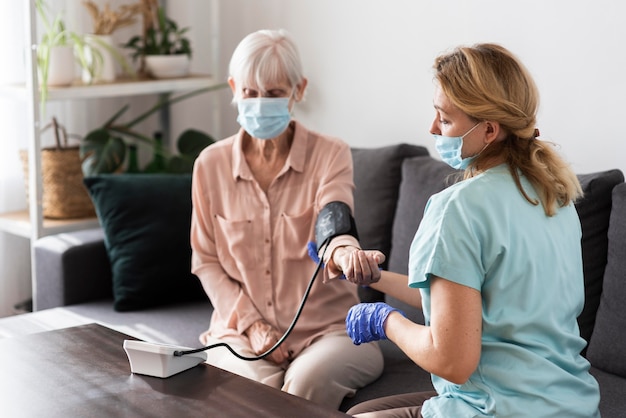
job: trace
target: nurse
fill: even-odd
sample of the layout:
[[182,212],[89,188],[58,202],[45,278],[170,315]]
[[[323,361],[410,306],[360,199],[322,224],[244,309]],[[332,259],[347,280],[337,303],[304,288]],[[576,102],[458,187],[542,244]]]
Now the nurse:
[[[348,413],[360,417],[584,417],[598,417],[599,386],[589,372],[589,362],[580,354],[586,343],[580,336],[576,318],[583,308],[584,292],[580,223],[573,203],[582,193],[576,176],[555,150],[553,144],[537,139],[536,118],[539,99],[536,85],[520,61],[506,49],[496,44],[480,44],[470,47],[459,47],[435,60],[436,91],[434,97],[435,118],[430,129],[442,159],[455,168],[464,169],[464,180],[431,197],[410,249],[408,286],[413,293],[412,304],[423,309],[426,325],[415,324],[385,303],[355,305],[346,318],[347,331],[356,344],[387,338],[395,343],[417,364],[431,373],[435,392],[401,395],[369,401],[355,406]],[[406,301],[406,279],[386,272],[378,283],[372,286]]]

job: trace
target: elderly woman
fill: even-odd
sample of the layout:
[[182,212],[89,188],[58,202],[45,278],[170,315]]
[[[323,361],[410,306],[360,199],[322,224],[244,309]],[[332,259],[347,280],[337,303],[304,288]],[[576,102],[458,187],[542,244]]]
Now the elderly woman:
[[[295,104],[303,99],[307,85],[296,46],[285,31],[262,30],[246,36],[234,51],[231,61],[229,82],[239,113],[240,132],[205,149],[195,163],[192,192],[193,208],[191,235],[193,272],[198,276],[214,308],[209,330],[200,337],[202,344],[226,342],[239,354],[250,357],[264,353],[279,340],[291,323],[316,266],[307,255],[307,243],[314,239],[314,227],[319,211],[331,202],[342,202],[353,209],[353,173],[350,149],[344,142],[309,130],[292,118],[291,113]],[[208,351],[208,363],[329,407],[338,408],[343,398],[377,378],[382,373],[383,357],[377,345],[355,346],[346,334],[344,322],[348,309],[358,301],[356,287],[345,280],[334,280],[343,274],[364,282],[377,281],[380,274],[376,263],[385,257],[377,251],[367,252],[360,250],[358,241],[352,235],[339,235],[331,241],[326,252],[322,281],[315,282],[294,331],[274,352],[259,361],[244,361],[223,348]]]
[[384,303],[355,305],[345,321],[355,344],[389,337],[420,367],[430,372],[436,393],[416,393],[369,401],[354,407],[347,412],[359,417],[582,417],[598,417],[599,387],[589,372],[589,362],[579,354],[586,344],[580,336],[577,322],[584,300],[580,223],[573,202],[582,192],[576,176],[549,143],[537,139],[536,120],[539,93],[527,70],[509,51],[499,45],[483,44],[460,48],[435,60],[436,91],[434,97],[435,118],[430,129],[442,159],[455,168],[464,169],[464,180],[431,197],[410,249],[408,282],[386,273],[374,287],[400,297],[423,309],[427,325],[415,324]]

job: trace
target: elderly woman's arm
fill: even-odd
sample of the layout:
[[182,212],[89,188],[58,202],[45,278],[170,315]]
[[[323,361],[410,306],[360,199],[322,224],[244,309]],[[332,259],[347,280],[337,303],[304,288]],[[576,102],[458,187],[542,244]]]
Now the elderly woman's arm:
[[215,231],[215,217],[211,212],[210,188],[213,183],[212,179],[218,169],[209,161],[205,161],[209,156],[203,153],[194,166],[193,180],[191,194],[193,205],[191,221],[190,241],[192,249],[192,272],[197,275],[214,308],[226,322],[228,327],[235,329],[242,335],[252,324],[263,318],[242,288],[240,283],[230,277],[224,269],[217,254]]

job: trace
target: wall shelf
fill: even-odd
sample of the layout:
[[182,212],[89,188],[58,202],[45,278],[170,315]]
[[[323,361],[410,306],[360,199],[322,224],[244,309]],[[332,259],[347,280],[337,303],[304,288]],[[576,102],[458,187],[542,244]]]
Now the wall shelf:
[[[196,74],[187,77],[174,79],[146,80],[120,79],[113,83],[106,83],[86,85],[77,80],[73,85],[66,87],[50,87],[48,93],[48,101],[54,101],[85,99],[93,99],[111,97],[133,96],[137,95],[166,93],[180,91],[193,90],[215,86],[221,84],[209,75]],[[25,100],[29,97],[25,84],[17,85],[0,85],[0,95]]]
[[[30,238],[33,233],[28,210],[19,211],[0,214],[0,230],[19,236],[26,238]],[[43,236],[59,233],[98,227],[99,223],[98,219],[94,217],[93,218],[71,219],[65,220],[43,219]]]
[[[49,101],[57,101],[87,99],[95,99],[166,93],[190,91],[214,86],[221,84],[209,75],[194,74],[184,78],[151,80],[143,80],[123,79],[110,83],[86,85],[78,81],[67,87],[49,88]],[[43,219],[42,231],[35,231],[34,227],[29,218],[28,211],[23,211],[0,214],[0,230],[27,238],[38,237],[57,233],[99,226],[96,218],[90,219],[65,220],[63,221]],[[8,85],[0,86],[0,96],[28,100],[33,100],[29,95],[26,85]]]

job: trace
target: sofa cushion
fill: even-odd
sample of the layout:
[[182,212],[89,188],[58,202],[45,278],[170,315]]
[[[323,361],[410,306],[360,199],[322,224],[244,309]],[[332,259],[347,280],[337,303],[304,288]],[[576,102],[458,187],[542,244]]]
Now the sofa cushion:
[[405,158],[428,154],[427,148],[408,144],[399,144],[390,146],[371,149],[352,148],[352,153],[354,168],[354,176],[355,190],[354,194],[355,210],[355,220],[358,230],[360,242],[364,248],[381,250],[388,258],[391,246],[391,232],[398,199],[399,189],[402,176],[402,164]]
[[589,341],[593,330],[601,293],[604,273],[607,260],[606,258],[608,241],[607,236],[607,231],[609,227],[609,218],[611,211],[612,190],[618,184],[624,182],[624,177],[621,171],[617,170],[606,171],[588,174],[582,174],[578,176],[585,196],[575,204],[582,225],[582,248],[585,288],[585,304],[582,312],[578,319],[581,335],[585,340]]
[[[416,231],[421,221],[426,204],[430,196],[442,190],[460,178],[460,173],[445,163],[427,156],[406,159],[402,166],[402,181],[400,188],[397,208],[392,231],[392,247],[388,270],[407,275],[408,267],[409,249]],[[386,296],[385,299],[387,303],[402,310],[408,318],[417,323],[424,323],[423,315],[421,311],[390,296]]]
[[589,371],[597,381],[600,387],[600,402],[599,407],[602,418],[620,418],[624,417],[624,411],[626,411],[626,398],[623,393],[626,393],[626,378],[605,372],[597,368],[592,366]]
[[96,228],[49,235],[36,240],[33,246],[35,257],[36,276],[34,296],[34,307],[37,311],[60,306],[71,305],[97,299],[112,299],[112,276],[110,263],[104,243],[104,231],[100,227]]
[[86,178],[84,181],[90,193],[100,222],[105,234],[105,246],[111,263],[113,283],[114,307],[116,311],[129,311],[188,300],[207,298],[197,277],[191,273],[191,250],[189,236],[191,217],[191,175],[149,174],[128,175],[104,175]]
[[[421,146],[402,143],[394,145],[370,149],[362,148],[352,148],[355,190],[354,195],[355,210],[354,214],[360,241],[363,248],[379,250],[389,257],[391,246],[391,235],[393,220],[398,199],[399,187],[402,176],[401,167],[403,159],[420,155],[428,155],[427,149]],[[359,294],[362,301],[367,302],[372,302],[384,299],[382,294],[369,288],[359,288]],[[386,268],[388,261],[384,262],[381,268]]]
[[608,235],[608,254],[602,293],[593,331],[587,353],[587,357],[595,367],[626,378],[626,309],[624,305],[626,298],[626,225],[626,183],[622,183],[614,188],[611,214]]
[[454,183],[459,178],[456,174],[460,172],[452,168],[447,164],[427,156],[406,159],[402,165],[402,182],[400,186],[398,202],[392,230],[392,249],[389,261],[389,270],[403,274],[408,274],[408,259],[410,246],[423,216],[423,212],[430,197]]

